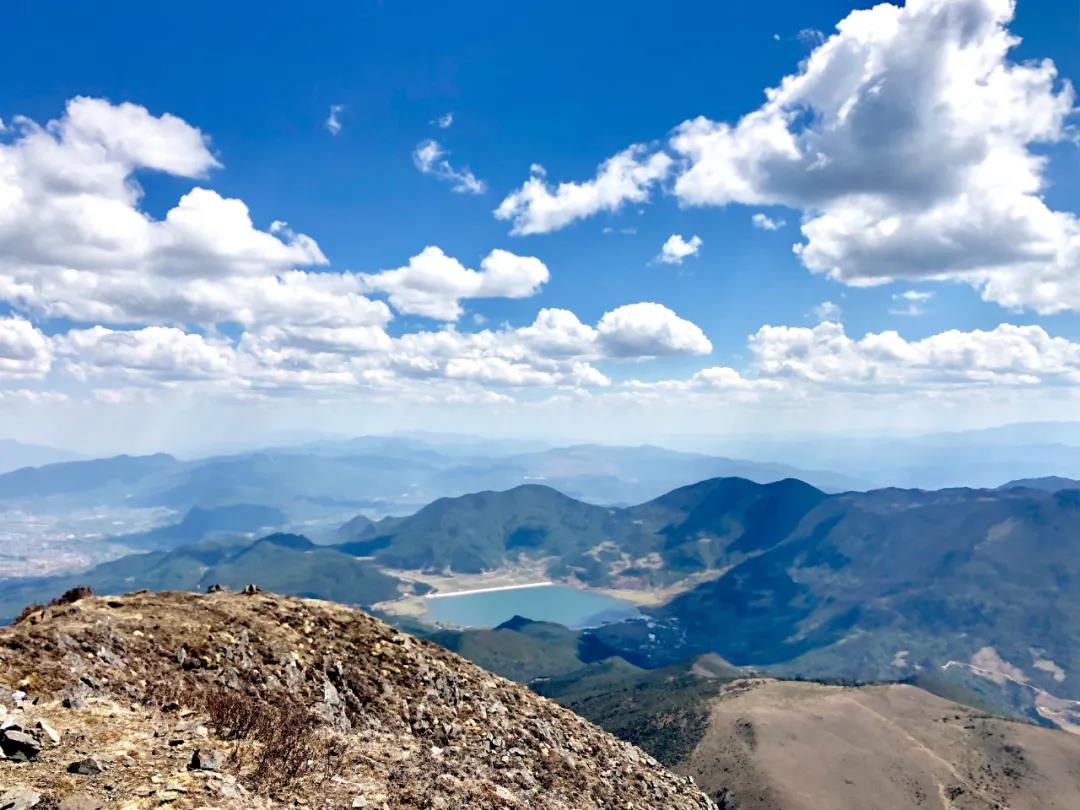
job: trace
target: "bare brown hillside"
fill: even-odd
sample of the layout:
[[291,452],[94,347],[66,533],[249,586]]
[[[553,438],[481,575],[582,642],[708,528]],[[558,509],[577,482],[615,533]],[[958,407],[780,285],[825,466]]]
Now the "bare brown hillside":
[[711,808],[715,805],[686,777],[672,774],[642,752],[524,688],[492,675],[436,646],[407,636],[360,612],[336,604],[271,595],[218,593],[201,596],[184,593],[141,593],[115,598],[87,598],[30,612],[0,633],[0,743],[7,758],[0,760],[0,807],[6,810],[174,807],[455,808]]
[[692,775],[723,807],[741,810],[900,810],[912,807],[928,810],[1070,810],[1080,806],[1080,736],[991,717],[906,685],[848,688],[811,683],[759,680],[745,681],[711,701],[706,734],[677,770]]

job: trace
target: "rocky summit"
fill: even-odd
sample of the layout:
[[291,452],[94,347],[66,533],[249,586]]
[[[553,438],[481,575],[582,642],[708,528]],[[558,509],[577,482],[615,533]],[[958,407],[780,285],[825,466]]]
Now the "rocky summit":
[[322,808],[652,808],[705,810],[716,807],[687,777],[671,774],[646,754],[524,688],[493,675],[432,644],[414,639],[359,611],[338,604],[252,592],[138,593],[108,599],[80,594],[51,606],[28,609],[14,625],[0,630],[0,808],[82,810],[101,808],[257,808],[287,806]]

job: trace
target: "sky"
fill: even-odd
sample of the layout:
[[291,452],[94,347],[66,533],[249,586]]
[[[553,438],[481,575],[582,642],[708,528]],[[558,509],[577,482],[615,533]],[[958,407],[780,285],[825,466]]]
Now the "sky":
[[292,431],[373,432],[424,430],[641,443],[664,436],[953,430],[1023,420],[1080,418],[1080,118],[1072,82],[1080,78],[1080,3],[1047,0],[912,0],[905,5],[592,2],[422,4],[353,0],[302,8],[290,3],[81,4],[16,0],[6,6],[0,110],[0,436],[97,452],[192,448]]

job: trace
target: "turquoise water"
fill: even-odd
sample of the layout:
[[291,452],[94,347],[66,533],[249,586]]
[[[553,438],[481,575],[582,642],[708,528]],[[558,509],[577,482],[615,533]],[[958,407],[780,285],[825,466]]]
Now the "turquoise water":
[[517,615],[534,620],[554,622],[575,628],[594,626],[638,614],[631,604],[600,593],[580,590],[564,585],[550,585],[527,588],[450,596],[426,600],[428,618],[460,626],[490,628],[498,625]]

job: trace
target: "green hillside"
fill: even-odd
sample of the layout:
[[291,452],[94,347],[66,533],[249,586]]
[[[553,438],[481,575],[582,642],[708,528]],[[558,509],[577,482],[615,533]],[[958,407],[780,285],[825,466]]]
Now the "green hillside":
[[622,578],[640,587],[666,584],[696,572],[729,566],[783,539],[805,514],[828,496],[808,485],[791,479],[764,485],[737,478],[724,478],[685,487],[640,506],[626,508],[600,507],[574,500],[547,486],[525,485],[503,492],[487,492],[436,501],[410,517],[360,525],[352,542],[340,548],[358,556],[370,555],[387,567],[475,573],[498,568],[524,557],[549,560],[549,574],[559,578],[574,577],[589,584],[606,585]]
[[[935,670],[940,677],[970,680],[963,667],[940,671],[951,660],[967,665],[980,651],[994,666],[1015,667],[1029,684],[1061,697],[1080,698],[1080,596],[1074,584],[1080,580],[1080,491],[1050,493],[1027,489],[989,491],[960,489],[935,492],[888,490],[831,497],[806,515],[787,539],[742,562],[716,580],[702,584],[653,612],[670,630],[667,643],[648,648],[650,665],[712,650],[738,664],[768,667],[773,672],[811,677],[896,680]],[[596,635],[604,642],[640,655],[644,648],[628,629],[616,626],[597,629]],[[1018,699],[1007,696],[1005,703],[1015,709]]]

